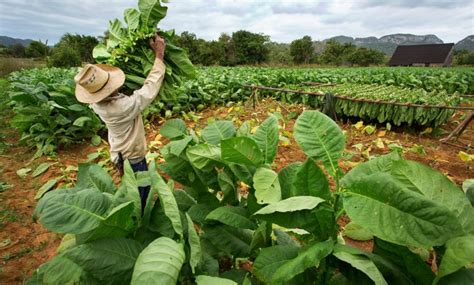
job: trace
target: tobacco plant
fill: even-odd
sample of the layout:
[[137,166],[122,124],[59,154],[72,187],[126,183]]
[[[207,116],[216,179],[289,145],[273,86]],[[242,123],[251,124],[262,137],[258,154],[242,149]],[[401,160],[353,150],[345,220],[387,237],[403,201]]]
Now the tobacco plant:
[[[116,189],[109,175],[97,165],[82,165],[79,170],[77,186],[72,189],[60,189],[47,194],[39,201],[34,216],[49,230],[66,234],[55,258],[38,268],[28,284],[63,284],[67,283],[110,284],[376,284],[468,284],[473,272],[469,265],[474,261],[473,233],[474,229],[473,208],[461,190],[445,176],[422,164],[403,159],[396,153],[381,156],[360,165],[344,175],[338,165],[345,146],[345,136],[335,122],[318,111],[304,111],[294,125],[294,138],[307,157],[306,161],[290,164],[277,173],[272,167],[277,153],[280,120],[272,114],[251,135],[249,123],[244,122],[237,130],[231,121],[217,121],[210,124],[197,134],[178,119],[169,120],[161,127],[161,134],[171,140],[161,151],[166,162],[158,168],[171,178],[167,182],[158,174],[155,163],[151,163],[149,171],[134,174],[127,163],[120,188]],[[338,223],[345,214],[357,225],[374,236],[374,250],[369,252],[346,245],[341,235],[344,230]],[[141,185],[151,185],[153,195],[149,197],[144,216],[140,218],[140,205],[137,188]],[[431,262],[438,270],[434,273],[420,252],[432,256]]]
[[99,138],[96,134],[103,129],[103,124],[90,108],[79,103],[74,95],[75,84],[72,77],[77,73],[77,69],[44,68],[18,71],[11,74],[9,78],[10,83],[9,96],[11,100],[10,105],[13,109],[14,115],[10,123],[21,132],[20,141],[30,146],[35,146],[37,150],[36,156],[54,154],[58,146],[81,142],[83,139],[95,137]]

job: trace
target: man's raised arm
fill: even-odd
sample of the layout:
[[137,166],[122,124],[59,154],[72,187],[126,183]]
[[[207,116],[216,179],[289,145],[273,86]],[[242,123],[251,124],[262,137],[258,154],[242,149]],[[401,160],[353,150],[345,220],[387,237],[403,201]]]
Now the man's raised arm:
[[139,107],[140,112],[144,110],[156,97],[161,87],[165,73],[166,66],[163,62],[165,48],[165,44],[164,39],[157,35],[152,39],[150,39],[150,47],[154,50],[156,57],[154,64],[150,72],[145,80],[144,85],[138,90],[134,91],[132,96],[136,103]]

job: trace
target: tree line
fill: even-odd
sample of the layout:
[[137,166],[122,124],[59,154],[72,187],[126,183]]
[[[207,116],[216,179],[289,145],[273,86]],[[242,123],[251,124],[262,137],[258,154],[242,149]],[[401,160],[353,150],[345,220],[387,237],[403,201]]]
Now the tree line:
[[331,40],[325,43],[320,43],[314,42],[310,36],[304,36],[303,38],[292,41],[291,44],[283,44],[270,41],[270,37],[265,35],[242,30],[233,33],[230,35],[223,33],[218,40],[210,41],[197,38],[194,33],[184,32],[175,36],[175,40],[176,44],[186,49],[193,63],[204,65],[222,65],[229,66],[245,64],[261,64],[265,63],[274,65],[303,64],[346,65],[352,65],[363,66],[384,64],[387,59],[384,53],[376,50],[362,47],[358,47],[350,43],[342,44],[336,41]]
[[99,42],[98,38],[91,36],[66,33],[61,38],[53,47],[48,47],[47,42],[37,41],[33,41],[26,47],[18,43],[8,47],[0,46],[0,55],[5,56],[9,56],[19,58],[33,58],[46,59],[48,66],[61,67],[68,67],[79,66],[84,62],[94,62],[92,55],[92,50]]
[[[226,66],[267,64],[272,65],[298,65],[307,64],[357,66],[382,65],[388,61],[388,57],[383,52],[373,49],[355,46],[351,43],[340,43],[334,40],[323,42],[313,41],[311,37],[307,36],[294,40],[289,44],[272,42],[268,35],[241,30],[228,34],[224,33],[216,40],[207,41],[199,38],[193,33],[187,31],[175,35],[174,43],[187,51],[192,62],[198,65],[219,65]],[[107,38],[107,34],[98,38],[91,36],[66,33],[53,47],[48,47],[47,42],[35,41],[31,42],[28,47],[17,44],[7,47],[0,47],[0,55],[18,57],[46,58],[49,66],[64,67],[79,66],[84,62],[93,63],[92,50],[100,42]],[[474,65],[474,52],[464,51],[456,51],[454,58],[454,64],[461,65]]]

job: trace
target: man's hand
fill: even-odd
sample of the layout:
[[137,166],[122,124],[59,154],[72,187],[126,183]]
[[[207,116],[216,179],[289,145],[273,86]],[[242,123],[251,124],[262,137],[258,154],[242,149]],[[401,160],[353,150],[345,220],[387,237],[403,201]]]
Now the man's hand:
[[154,50],[156,57],[162,60],[163,60],[164,56],[165,47],[166,45],[164,39],[158,35],[157,34],[154,38],[150,39],[150,45],[153,50]]

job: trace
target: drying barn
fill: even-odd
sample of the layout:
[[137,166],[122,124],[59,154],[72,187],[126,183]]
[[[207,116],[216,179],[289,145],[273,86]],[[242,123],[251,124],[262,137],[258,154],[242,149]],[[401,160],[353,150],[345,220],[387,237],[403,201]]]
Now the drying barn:
[[389,62],[389,66],[441,66],[446,67],[451,65],[452,61],[454,46],[453,42],[448,44],[433,44],[411,45],[399,45],[396,49]]

